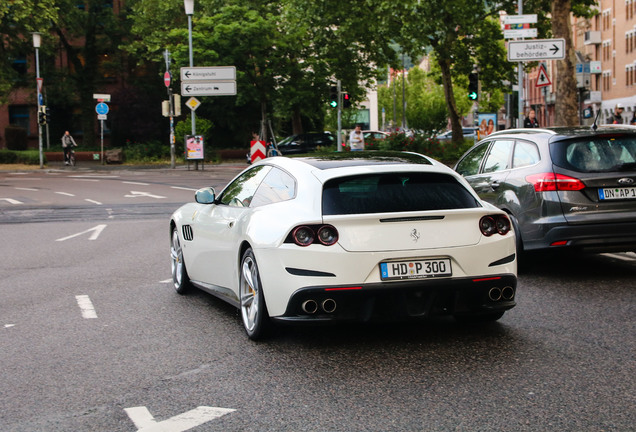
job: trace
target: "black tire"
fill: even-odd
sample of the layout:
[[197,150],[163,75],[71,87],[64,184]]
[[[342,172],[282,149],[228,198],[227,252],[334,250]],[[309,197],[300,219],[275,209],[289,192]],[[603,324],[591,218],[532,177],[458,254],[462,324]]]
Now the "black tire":
[[191,287],[190,281],[183,258],[183,254],[177,229],[175,227],[172,232],[170,254],[171,252],[171,271],[174,289],[177,293],[182,295],[186,294],[190,291]]
[[240,314],[242,323],[248,337],[252,340],[257,340],[266,336],[271,325],[263,293],[258,267],[252,249],[248,248],[244,253],[241,262],[239,278]]

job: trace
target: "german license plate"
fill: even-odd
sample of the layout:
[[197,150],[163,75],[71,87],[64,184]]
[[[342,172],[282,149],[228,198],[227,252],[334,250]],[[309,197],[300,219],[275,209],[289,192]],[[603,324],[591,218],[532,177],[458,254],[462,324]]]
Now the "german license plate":
[[388,262],[380,263],[381,279],[386,280],[417,279],[445,276],[452,276],[452,272],[450,259],[425,259],[421,260]]
[[636,199],[636,187],[619,187],[617,188],[603,188],[599,189],[599,196],[600,200],[609,200],[632,199]]

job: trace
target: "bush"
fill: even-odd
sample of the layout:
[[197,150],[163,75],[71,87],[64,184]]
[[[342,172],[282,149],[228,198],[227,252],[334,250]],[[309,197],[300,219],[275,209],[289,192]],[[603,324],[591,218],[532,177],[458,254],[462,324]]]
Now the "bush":
[[37,150],[18,151],[8,150],[0,150],[0,164],[18,164],[35,165],[39,165],[39,151]]
[[170,148],[169,144],[158,141],[150,141],[143,143],[139,143],[130,141],[126,141],[124,148],[124,156],[127,161],[142,162],[156,162],[168,160],[170,159]]
[[386,138],[377,142],[377,149],[382,150],[407,151],[420,153],[433,158],[448,165],[453,165],[465,151],[469,149],[474,143],[472,139],[465,139],[462,144],[458,145],[450,141],[441,142],[434,138],[429,138],[422,135],[407,136],[405,133],[392,133]]
[[10,125],[5,128],[5,136],[7,148],[9,150],[14,150],[18,151],[27,150],[27,132],[24,128],[14,125]]

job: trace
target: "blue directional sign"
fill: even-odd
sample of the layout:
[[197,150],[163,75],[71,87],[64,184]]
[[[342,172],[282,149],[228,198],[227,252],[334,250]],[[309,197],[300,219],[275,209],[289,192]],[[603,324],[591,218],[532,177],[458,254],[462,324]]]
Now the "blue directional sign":
[[97,114],[104,115],[105,115],[109,112],[109,108],[107,104],[102,102],[97,104],[95,109]]

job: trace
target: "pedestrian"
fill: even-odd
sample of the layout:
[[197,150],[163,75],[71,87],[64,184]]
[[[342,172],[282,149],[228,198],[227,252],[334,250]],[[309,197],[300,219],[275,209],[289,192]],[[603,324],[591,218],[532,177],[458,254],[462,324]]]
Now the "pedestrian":
[[536,128],[540,127],[538,122],[536,118],[536,113],[534,109],[530,109],[530,110],[527,117],[525,118],[524,123],[524,127],[527,128]]
[[361,130],[361,125],[357,124],[354,130],[350,133],[349,143],[351,151],[360,151],[364,150],[365,145],[364,141],[364,137]]
[[622,103],[617,103],[615,107],[614,113],[609,117],[608,122],[608,123],[613,124],[623,124],[623,119],[622,114],[624,110],[624,107]]
[[636,126],[636,108],[634,112],[634,113],[630,122],[630,125],[632,125]]
[[70,134],[69,131],[65,131],[65,132],[61,139],[63,149],[64,153],[64,159],[65,165],[69,165],[69,160],[71,149],[73,146],[77,146],[77,145],[73,138]]

